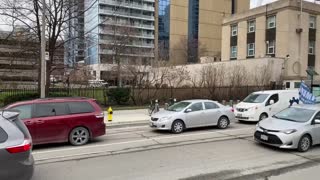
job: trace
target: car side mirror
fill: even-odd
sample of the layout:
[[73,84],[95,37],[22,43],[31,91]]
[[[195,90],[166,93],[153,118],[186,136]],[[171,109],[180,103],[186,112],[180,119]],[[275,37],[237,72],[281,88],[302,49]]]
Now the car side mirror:
[[186,113],[192,112],[192,109],[186,109],[185,112]]
[[275,103],[275,101],[274,100],[270,100],[269,104],[271,105]]
[[315,119],[313,124],[320,124],[320,119]]

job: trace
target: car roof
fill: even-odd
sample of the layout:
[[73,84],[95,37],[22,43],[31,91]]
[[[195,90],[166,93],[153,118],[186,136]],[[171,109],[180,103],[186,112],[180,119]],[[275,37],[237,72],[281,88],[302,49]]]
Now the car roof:
[[252,93],[263,93],[267,94],[278,93],[289,92],[293,92],[294,94],[294,92],[298,93],[298,90],[267,90],[263,91],[257,91]]
[[75,101],[83,101],[94,100],[94,99],[82,97],[59,97],[55,98],[41,98],[32,100],[22,101],[16,102],[9,105],[7,107],[13,106],[14,104],[14,106],[30,104],[42,103],[57,102]]
[[188,102],[192,103],[201,102],[218,102],[216,101],[205,99],[193,99],[191,100],[184,100],[180,102]]

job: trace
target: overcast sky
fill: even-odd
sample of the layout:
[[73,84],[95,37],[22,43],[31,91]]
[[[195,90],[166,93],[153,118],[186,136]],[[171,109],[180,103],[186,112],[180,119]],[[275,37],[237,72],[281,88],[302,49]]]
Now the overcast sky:
[[[264,5],[268,3],[270,3],[278,0],[251,0],[250,8],[251,7],[252,8],[257,7],[258,3],[262,1],[262,5]],[[306,1],[315,2],[315,0],[304,0]]]
[[[250,7],[253,8],[258,6],[256,5],[258,5],[260,1],[262,1],[262,5],[264,5],[268,3],[270,3],[278,0],[251,0]],[[10,30],[10,28],[9,27],[4,25],[3,17],[0,17],[0,31],[3,30]],[[307,1],[313,2],[316,0],[304,0]]]

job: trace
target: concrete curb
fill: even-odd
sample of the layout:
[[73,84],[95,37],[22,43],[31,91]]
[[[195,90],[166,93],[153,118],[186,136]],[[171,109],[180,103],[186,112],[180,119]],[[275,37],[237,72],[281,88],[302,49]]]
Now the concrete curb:
[[148,120],[138,120],[140,121],[124,122],[109,122],[111,123],[107,122],[106,124],[106,128],[109,129],[116,128],[129,127],[140,126],[144,126],[148,125],[149,121],[148,123]]

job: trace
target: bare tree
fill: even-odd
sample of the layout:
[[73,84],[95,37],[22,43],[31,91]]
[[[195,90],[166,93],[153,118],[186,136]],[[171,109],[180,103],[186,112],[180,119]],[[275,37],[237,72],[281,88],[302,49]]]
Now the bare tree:
[[93,77],[91,71],[89,67],[77,67],[73,69],[65,81],[67,82],[65,83],[78,84],[87,86],[90,79],[91,80]]
[[272,74],[272,68],[270,63],[268,63],[268,64],[260,66],[257,67],[253,77],[253,83],[258,86],[260,87],[265,86],[270,84]]
[[[62,0],[46,0],[47,8],[45,9],[46,13],[44,14],[46,21],[46,34],[47,48],[46,48],[49,53],[50,57],[46,64],[47,73],[46,76],[46,91],[47,95],[50,85],[50,77],[51,73],[62,66],[55,65],[55,61],[57,52],[63,46],[65,42],[63,38],[64,35],[68,29],[68,22],[72,19],[76,18],[83,14],[89,7],[79,14],[77,6],[78,7],[82,1]],[[43,5],[41,0],[2,0],[0,5],[1,7],[0,11],[0,15],[7,17],[12,19],[12,22],[22,25],[28,28],[30,33],[36,37],[39,44],[39,48],[40,50],[41,34],[41,20]],[[40,79],[41,73],[38,73],[39,81]],[[38,58],[38,64],[40,64],[40,58]],[[39,70],[40,72],[40,65]]]
[[180,49],[182,51],[184,59],[185,59],[190,63],[195,63],[199,62],[200,57],[202,56],[206,53],[207,49],[198,39],[189,39],[186,37],[182,37],[184,38],[181,38],[180,42],[177,46],[176,49]]
[[225,80],[225,73],[226,73],[225,69],[223,65],[219,65],[209,64],[211,65],[204,66],[201,70],[200,74],[203,82],[203,86],[209,90],[211,100],[212,99],[214,99],[214,95],[217,88],[218,87],[222,86]]
[[248,75],[245,67],[241,65],[235,65],[230,69],[228,73],[229,75],[229,82],[231,87],[233,87],[244,86],[248,84]]

